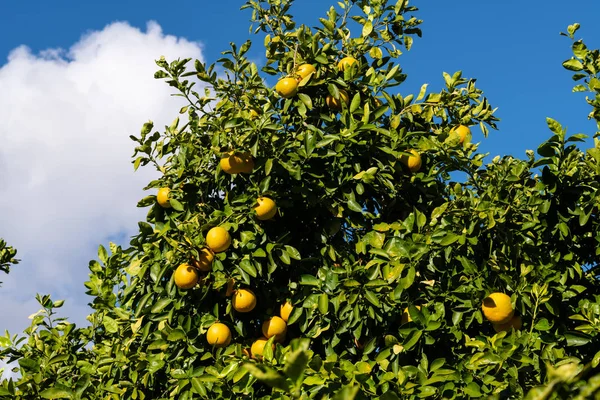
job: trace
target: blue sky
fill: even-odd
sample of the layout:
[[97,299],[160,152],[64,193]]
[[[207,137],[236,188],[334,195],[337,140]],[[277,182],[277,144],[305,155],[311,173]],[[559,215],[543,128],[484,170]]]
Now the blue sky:
[[[87,278],[87,260],[94,258],[97,247],[112,238],[121,242],[137,230],[137,221],[144,219],[147,209],[135,209],[135,203],[146,194],[140,189],[157,175],[147,168],[134,174],[129,160],[133,149],[128,135],[137,133],[143,122],[153,119],[157,127],[172,122],[180,106],[166,85],[153,79],[153,60],[164,54],[170,57],[200,57],[211,64],[231,42],[243,43],[248,37],[249,11],[238,11],[243,1],[178,1],[177,6],[153,0],[78,0],[44,1],[0,0],[0,186],[12,196],[0,196],[0,236],[18,248],[23,262],[4,278],[0,294],[0,332],[6,328],[16,333],[27,324],[26,316],[38,310],[33,300],[35,292],[52,293],[55,298],[66,298],[65,313],[81,323],[88,311],[82,282]],[[570,133],[594,133],[596,125],[586,120],[589,110],[582,95],[572,93],[571,75],[560,63],[571,56],[569,40],[558,34],[576,21],[583,25],[578,34],[591,48],[600,47],[600,34],[595,19],[600,13],[600,0],[583,0],[570,7],[563,1],[469,0],[433,0],[412,2],[422,9],[416,16],[424,20],[422,37],[398,61],[410,78],[399,89],[402,94],[417,93],[422,83],[430,83],[430,91],[442,88],[442,72],[463,71],[463,76],[476,78],[492,105],[498,107],[499,127],[486,141],[475,128],[473,141],[482,141],[481,150],[496,155],[512,154],[524,158],[526,149],[535,149],[549,134],[545,121],[547,115],[568,126]],[[293,9],[297,22],[313,26],[334,1],[297,0]],[[70,50],[71,59],[63,56],[39,57],[40,52],[58,48]],[[262,40],[258,40],[249,56],[259,61],[263,59]],[[25,45],[32,51],[14,50]]]
[[[592,0],[582,1],[573,6],[561,1],[495,1],[461,0],[457,2],[436,0],[411,2],[421,9],[417,16],[423,19],[424,37],[416,41],[414,47],[399,60],[410,80],[399,90],[404,94],[417,91],[422,83],[429,83],[432,90],[441,86],[441,72],[464,71],[464,76],[476,78],[492,104],[499,107],[500,129],[481,145],[481,149],[494,155],[511,153],[522,157],[525,149],[534,148],[547,136],[544,117],[551,116],[569,127],[571,133],[586,132],[593,133],[594,125],[586,121],[587,109],[582,96],[571,93],[572,83],[568,72],[562,69],[561,62],[570,56],[569,40],[558,35],[569,23],[578,22],[583,25],[578,37],[583,37],[590,46],[600,46],[600,33],[593,18],[600,14],[600,2]],[[165,2],[130,0],[79,1],[65,0],[59,2],[4,0],[0,6],[0,61],[12,49],[21,44],[31,47],[34,52],[48,48],[68,47],[87,31],[100,29],[113,21],[125,21],[134,26],[143,28],[149,20],[157,21],[165,33],[201,42],[206,60],[213,62],[231,41],[241,43],[248,37],[249,11],[239,11],[242,1],[179,1],[177,6],[165,6]],[[297,0],[294,6],[297,21],[311,25],[334,3],[321,0]],[[263,57],[259,40],[254,47],[255,58]]]

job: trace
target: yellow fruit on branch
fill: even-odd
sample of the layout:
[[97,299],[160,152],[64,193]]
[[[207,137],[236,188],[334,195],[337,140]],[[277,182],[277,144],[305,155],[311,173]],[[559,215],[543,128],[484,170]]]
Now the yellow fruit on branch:
[[402,155],[400,160],[411,172],[415,173],[419,171],[422,165],[422,159],[419,153],[415,150],[410,150],[411,155],[410,156],[406,155]]
[[358,63],[358,62],[355,58],[351,57],[343,57],[338,63],[338,70],[343,72],[344,71],[351,66]]
[[491,294],[483,300],[482,307],[482,311],[484,315],[490,322],[498,324],[504,324],[510,321],[514,313],[514,310],[511,303],[511,299],[507,294],[496,292]]
[[171,208],[170,201],[169,203],[169,198],[170,188],[166,187],[165,187],[158,189],[157,198],[157,202],[161,207],[166,208]]
[[282,79],[278,81],[275,88],[276,92],[282,97],[287,99],[291,98],[295,96],[298,90],[298,82],[296,79],[289,77]]
[[199,270],[203,272],[208,272],[212,270],[212,263],[214,259],[214,253],[208,248],[204,248],[200,251],[199,260],[193,260],[193,265]]
[[[408,307],[406,307],[403,311],[403,313],[401,317],[401,325],[403,325],[409,322],[412,322],[412,319],[410,315]],[[416,308],[420,310],[421,308],[421,306],[417,305]]]
[[[252,357],[257,358],[262,357],[264,352],[264,349],[268,341],[268,339],[264,337],[262,337],[258,339],[252,344],[250,351],[252,355]],[[275,345],[273,343],[272,347],[273,351],[275,349]]]
[[186,263],[182,263],[184,264],[179,265],[174,274],[174,280],[176,285],[181,289],[189,289],[193,287],[198,283],[199,277],[198,271],[193,267]]
[[275,202],[271,199],[266,197],[259,197],[256,201],[254,208],[256,215],[259,220],[267,220],[272,219],[275,215],[277,211],[277,207]]
[[248,173],[252,172],[254,166],[254,162],[250,153],[249,152],[241,153],[237,153],[232,151],[225,154],[220,160],[220,167],[224,172],[229,174]]
[[209,230],[206,236],[206,243],[211,250],[215,253],[226,251],[229,247],[231,243],[231,237],[228,232],[224,228],[220,227],[214,227]]
[[315,73],[316,71],[315,67],[311,64],[301,64],[296,70],[297,79],[298,83],[310,75]]
[[471,133],[469,128],[464,125],[460,125],[457,127],[452,128],[451,132],[449,133],[458,135],[460,144],[463,144],[467,138],[470,138]]
[[248,174],[252,172],[254,168],[254,161],[252,156],[250,152],[246,152],[241,154],[242,162],[242,164],[240,168],[240,172],[242,173],[246,173]]
[[498,333],[504,331],[509,331],[513,328],[516,330],[520,330],[522,327],[522,320],[520,316],[513,316],[509,321],[503,324],[493,324],[494,330]]
[[255,307],[257,302],[254,292],[248,289],[239,289],[234,292],[232,302],[233,307],[236,311],[244,313],[252,311]]
[[281,318],[276,315],[268,320],[263,322],[262,328],[262,332],[265,337],[268,338],[275,336],[275,341],[280,342],[284,342],[287,329],[287,325],[285,321]]
[[326,103],[329,108],[333,110],[338,111],[342,109],[342,102],[348,105],[350,100],[347,91],[346,91],[342,89],[340,90],[339,91],[339,98],[336,99],[336,98],[329,94],[326,98]]
[[221,323],[214,323],[208,329],[206,337],[209,344],[215,347],[226,347],[231,341],[231,332],[229,328],[225,324]]
[[291,314],[292,313],[294,308],[290,302],[286,301],[283,305],[280,306],[280,317],[287,323]]

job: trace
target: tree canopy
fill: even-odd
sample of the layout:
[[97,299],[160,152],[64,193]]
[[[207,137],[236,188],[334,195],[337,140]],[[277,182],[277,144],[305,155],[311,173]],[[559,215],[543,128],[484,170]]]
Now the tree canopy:
[[[159,130],[147,121],[135,141],[134,168],[155,167],[163,174],[146,186],[154,192],[137,203],[149,211],[127,249],[110,242],[89,265],[90,275],[85,285],[93,311],[85,328],[53,316],[61,302],[39,294],[40,310],[23,336],[0,337],[1,357],[17,362],[21,377],[2,381],[0,395],[11,398],[134,399],[300,399],[527,398],[598,398],[600,351],[600,286],[598,280],[600,142],[596,131],[592,148],[581,150],[585,135],[569,135],[559,122],[548,117],[549,138],[524,159],[500,155],[487,162],[474,139],[496,128],[495,110],[471,77],[443,72],[443,90],[403,95],[397,90],[407,78],[398,61],[421,34],[417,9],[406,1],[341,0],[313,27],[297,24],[289,13],[292,0],[249,0],[242,8],[251,12],[254,31],[264,39],[266,62],[262,69],[246,57],[252,41],[232,45],[214,65],[188,59],[158,60],[156,75],[188,102],[171,125]],[[572,40],[573,57],[563,63],[577,82],[576,91],[589,92],[590,117],[600,123],[600,53],[574,38],[579,25],[573,24],[564,35]]]

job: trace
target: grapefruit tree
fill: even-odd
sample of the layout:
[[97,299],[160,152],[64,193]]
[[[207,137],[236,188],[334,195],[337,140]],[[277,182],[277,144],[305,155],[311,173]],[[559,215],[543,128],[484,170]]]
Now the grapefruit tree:
[[[600,143],[583,153],[576,145],[584,135],[567,136],[561,124],[548,118],[551,137],[524,160],[509,156],[497,157],[487,164],[471,136],[495,127],[494,110],[473,79],[443,73],[445,88],[439,92],[401,95],[396,88],[407,78],[396,61],[420,33],[416,10],[405,1],[342,0],[325,14],[318,27],[298,26],[289,13],[291,0],[249,0],[242,8],[251,10],[256,33],[263,33],[267,62],[261,70],[246,57],[252,42],[232,46],[214,66],[191,60],[158,60],[155,78],[164,80],[188,102],[172,124],[159,131],[148,121],[137,138],[133,166],[155,166],[163,176],[147,185],[154,193],[138,202],[149,211],[128,248],[99,246],[98,260],[90,262],[90,279],[84,284],[93,300],[89,327],[81,328],[52,316],[61,303],[39,295],[42,308],[23,338],[5,336],[7,347],[1,354],[19,364],[20,379],[3,381],[0,394],[13,398],[166,399],[311,398],[315,399],[521,397],[546,398],[566,390],[583,396],[597,389],[590,377],[600,360],[597,265]],[[564,63],[582,83],[576,90],[598,93],[599,51],[589,51],[581,41],[573,41],[574,57]],[[588,100],[594,111],[589,115],[599,121],[598,97]],[[195,90],[196,79],[208,84],[202,93]],[[566,35],[574,38],[575,24]]]

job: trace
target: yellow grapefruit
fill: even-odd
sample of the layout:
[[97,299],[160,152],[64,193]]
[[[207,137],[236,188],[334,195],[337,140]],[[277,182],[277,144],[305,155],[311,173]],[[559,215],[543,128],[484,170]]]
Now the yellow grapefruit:
[[282,79],[278,81],[275,88],[276,92],[282,97],[288,99],[295,96],[298,90],[298,81],[293,78],[288,77]]
[[340,90],[339,91],[339,98],[337,99],[329,94],[326,98],[326,103],[327,105],[330,109],[338,111],[342,109],[342,102],[346,104],[347,106],[349,103],[349,97],[348,92],[342,89]]
[[203,248],[200,252],[199,259],[193,262],[194,266],[199,270],[203,272],[207,272],[211,271],[212,267],[212,263],[214,258],[214,253],[208,248]]
[[287,323],[292,312],[294,308],[290,302],[286,301],[280,308],[280,315],[283,320]]
[[244,313],[252,311],[255,307],[257,302],[255,294],[251,290],[247,289],[239,289],[234,292],[232,302],[233,307],[236,311]]
[[174,279],[175,283],[179,288],[184,289],[189,289],[193,287],[197,284],[199,279],[199,275],[196,269],[188,264],[184,263],[179,265],[174,274]]
[[268,220],[274,217],[277,211],[277,207],[275,202],[271,199],[266,197],[260,197],[256,200],[256,204],[253,209],[256,211],[256,215],[259,220]]
[[231,243],[231,237],[228,232],[224,228],[220,227],[214,227],[209,230],[206,236],[206,242],[209,248],[215,253],[226,251],[229,247]]
[[407,166],[410,171],[414,173],[419,171],[422,165],[422,160],[420,154],[415,150],[410,150],[411,156],[403,155],[402,155],[400,160],[403,164]]
[[352,65],[357,63],[358,62],[355,58],[351,57],[346,57],[342,59],[341,59],[338,64],[338,70],[343,72],[344,71]]
[[170,189],[167,187],[163,187],[158,190],[157,197],[157,202],[161,207],[166,208],[171,208],[171,206],[169,202],[169,197]]
[[491,294],[483,300],[482,307],[483,314],[490,322],[498,324],[504,324],[510,321],[514,313],[514,310],[511,303],[511,299],[507,294],[496,292]]
[[275,336],[275,341],[280,342],[284,342],[287,329],[287,325],[285,321],[281,318],[276,315],[268,320],[264,321],[262,327],[262,332],[265,337],[268,338]]
[[225,324],[219,323],[215,323],[210,326],[207,332],[206,338],[209,344],[215,347],[226,347],[231,341],[231,332],[229,328]]

